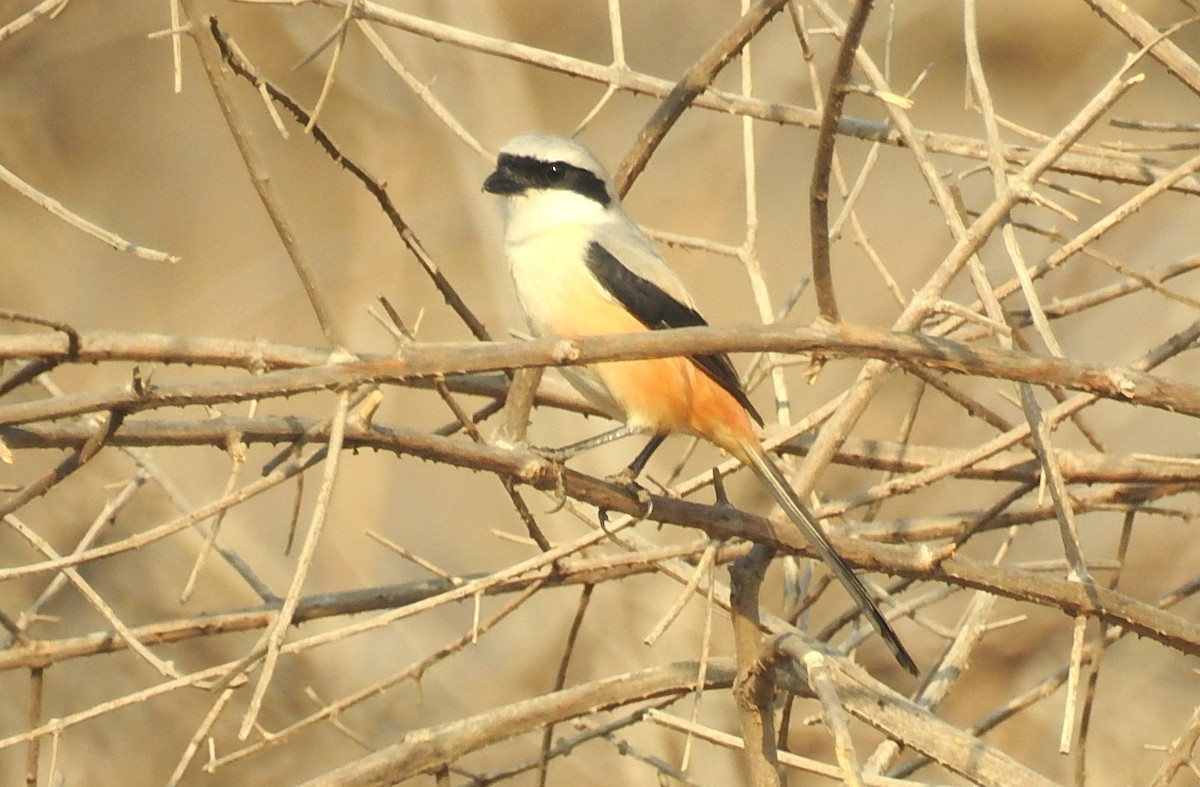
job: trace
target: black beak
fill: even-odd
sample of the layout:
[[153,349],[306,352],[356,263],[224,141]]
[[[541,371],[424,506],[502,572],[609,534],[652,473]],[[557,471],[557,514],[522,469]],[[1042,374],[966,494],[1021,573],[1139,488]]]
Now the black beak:
[[523,191],[523,186],[515,180],[509,169],[503,166],[498,166],[496,170],[487,177],[483,184],[483,190],[492,194],[503,195],[515,194]]

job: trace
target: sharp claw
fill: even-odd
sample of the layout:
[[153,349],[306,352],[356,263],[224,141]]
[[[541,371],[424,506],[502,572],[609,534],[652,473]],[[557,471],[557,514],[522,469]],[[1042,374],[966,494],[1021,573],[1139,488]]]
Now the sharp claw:
[[558,512],[564,508],[567,502],[568,498],[565,487],[565,467],[559,462],[556,468],[554,496],[556,501],[555,505],[546,513],[553,514]]
[[[645,518],[652,508],[652,499],[650,491],[630,477],[630,470],[628,469],[606,478],[608,482],[621,487],[627,492],[636,498],[645,509],[647,513],[639,516]],[[600,526],[604,531],[608,533],[607,520],[610,509],[606,507],[599,507],[597,512]]]

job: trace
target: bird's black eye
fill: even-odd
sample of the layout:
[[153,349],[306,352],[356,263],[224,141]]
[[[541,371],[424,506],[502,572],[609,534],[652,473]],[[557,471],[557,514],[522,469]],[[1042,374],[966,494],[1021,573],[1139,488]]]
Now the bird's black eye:
[[567,170],[566,165],[561,162],[554,162],[549,165],[546,171],[548,181],[552,183],[557,183],[562,181],[566,174]]

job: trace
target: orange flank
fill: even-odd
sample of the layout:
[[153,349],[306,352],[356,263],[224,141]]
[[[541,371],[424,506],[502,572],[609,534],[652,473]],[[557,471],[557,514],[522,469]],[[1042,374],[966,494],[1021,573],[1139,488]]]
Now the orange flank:
[[702,437],[740,456],[734,447],[746,439],[755,440],[749,416],[738,402],[686,357],[667,358],[603,363],[591,366],[627,415],[629,424],[658,433],[683,432]]

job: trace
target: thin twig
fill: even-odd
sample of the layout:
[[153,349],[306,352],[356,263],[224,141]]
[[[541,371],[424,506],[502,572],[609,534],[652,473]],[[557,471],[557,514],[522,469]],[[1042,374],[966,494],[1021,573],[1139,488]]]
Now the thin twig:
[[1162,763],[1149,784],[1153,787],[1167,787],[1172,781],[1176,773],[1190,763],[1197,743],[1200,739],[1200,704],[1194,710],[1182,733],[1172,743],[1168,749]]
[[195,0],[179,0],[189,23],[189,32],[252,184],[301,282],[322,332],[331,346],[336,349],[346,346],[343,336],[333,320],[331,312],[318,283],[315,271],[296,239],[296,234],[276,192],[266,164],[254,143],[233,97],[227,73],[222,70],[222,53],[216,41],[216,22],[214,17],[201,17]]
[[873,6],[873,0],[856,0],[841,36],[841,41],[822,115],[822,120],[817,139],[809,195],[809,213],[813,280],[820,316],[830,322],[838,322],[839,316],[832,278],[829,223],[829,184],[837,127],[840,120],[855,56]]
[[[646,714],[648,720],[667,728],[684,732],[691,736],[733,749],[744,749],[746,743],[739,737],[668,714],[656,711],[651,711]],[[788,752],[779,752],[780,765],[838,781],[844,777],[841,769],[823,762]],[[871,787],[904,787],[906,783],[890,778],[868,775],[864,775],[865,784]]]
[[688,581],[678,594],[668,611],[663,615],[659,621],[643,639],[645,645],[654,645],[670,625],[676,620],[686,604],[693,596],[701,581],[705,577],[712,566],[719,546],[719,542],[710,542],[691,576]]
[[782,9],[787,0],[759,0],[726,33],[715,40],[698,60],[685,72],[639,132],[633,144],[613,177],[613,183],[619,195],[625,195],[665,136],[682,114],[711,83],[724,66]]
[[[434,94],[428,87],[418,81],[376,31],[364,21],[358,20],[356,25],[390,68],[401,78],[412,92],[425,103],[439,120],[482,158],[490,161],[493,157]],[[348,14],[353,7],[349,3],[347,7]]]
[[293,619],[305,580],[316,554],[317,546],[326,521],[329,503],[337,477],[351,390],[343,389],[339,394],[331,427],[324,472],[305,539],[298,557],[292,580],[274,624],[264,635],[263,646],[265,651],[263,667],[239,731],[239,738],[243,740],[248,736],[256,720],[280,654],[280,648]]
[[[126,506],[146,481],[148,473],[140,471],[130,479],[116,496],[105,505],[76,544],[73,551],[78,552],[88,548],[100,535],[102,529],[111,523],[116,514]],[[55,575],[34,601],[21,613],[22,621],[35,621],[39,613],[69,582],[66,572]],[[17,634],[13,634],[0,648],[5,649],[12,645]]]
[[17,17],[12,21],[0,28],[0,43],[41,19],[46,18],[52,18],[64,8],[70,0],[43,0],[38,5]]
[[289,743],[297,734],[310,729],[319,723],[333,718],[344,711],[381,694],[406,681],[418,681],[437,664],[475,642],[499,623],[526,604],[551,579],[544,577],[528,582],[520,592],[497,612],[474,626],[461,636],[437,649],[424,658],[385,678],[373,683],[337,700],[327,703],[320,710],[292,723],[270,736],[246,745],[207,764],[206,770],[212,772],[264,750]]
[[1182,48],[1164,36],[1160,30],[1126,4],[1112,0],[1085,0],[1097,13],[1136,44],[1145,49],[1177,79],[1195,94],[1200,96],[1200,65]]
[[[142,644],[99,593],[82,577],[77,569],[69,568],[63,570],[69,580],[86,600],[113,628],[129,647],[163,676],[168,678],[181,676],[172,663],[162,660]],[[48,542],[14,515],[6,514],[3,520],[22,537],[47,557],[52,559],[60,557]]]
[[347,5],[342,19],[331,34],[333,49],[329,65],[319,94],[308,122],[305,127],[305,133],[310,133],[315,126],[318,118],[332,88],[337,68],[345,42],[346,32],[354,7],[354,0],[350,0]]
[[[115,233],[105,229],[69,210],[58,201],[44,194],[0,164],[0,181],[12,188],[23,196],[74,227],[119,251],[132,253],[139,258],[155,262],[175,263],[179,261],[179,257],[130,242]],[[61,7],[68,0],[53,0]],[[4,30],[0,28],[0,42],[4,37]]]

